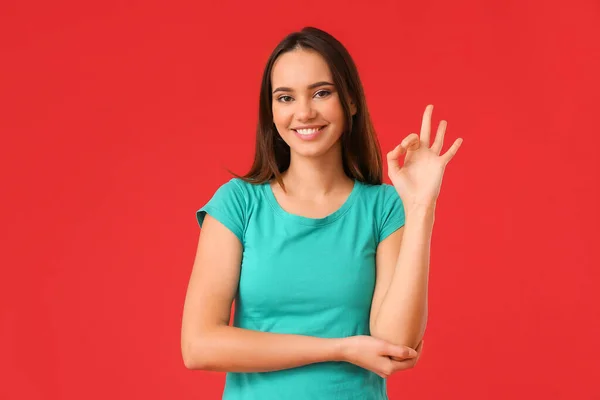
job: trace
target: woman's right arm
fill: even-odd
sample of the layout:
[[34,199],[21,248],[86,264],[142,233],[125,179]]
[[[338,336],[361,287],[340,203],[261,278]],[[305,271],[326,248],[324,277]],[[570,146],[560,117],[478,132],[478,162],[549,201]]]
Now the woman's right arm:
[[235,372],[262,372],[280,370],[324,361],[348,361],[374,371],[383,376],[389,374],[396,364],[387,355],[403,358],[413,358],[409,348],[392,345],[368,336],[334,339],[287,334],[260,332],[229,326],[232,302],[237,292],[242,254],[242,246],[236,235],[207,213],[204,220],[195,259],[188,286],[182,315],[181,350],[185,366],[190,369]]

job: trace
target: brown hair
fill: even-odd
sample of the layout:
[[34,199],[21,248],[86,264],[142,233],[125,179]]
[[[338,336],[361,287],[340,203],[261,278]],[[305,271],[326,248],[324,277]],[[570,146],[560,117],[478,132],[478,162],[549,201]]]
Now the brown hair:
[[[279,134],[273,121],[272,104],[271,72],[276,59],[282,54],[298,49],[308,49],[318,52],[326,61],[331,71],[335,87],[338,91],[345,116],[347,129],[341,137],[343,168],[348,177],[373,185],[382,184],[382,161],[379,144],[368,110],[362,84],[355,64],[345,47],[331,35],[317,28],[305,27],[300,31],[289,34],[277,45],[268,60],[263,74],[260,92],[258,124],[256,134],[255,154],[253,163],[249,171],[243,176],[231,173],[249,183],[262,184],[274,178],[285,191],[281,175],[290,166],[290,147],[282,140],[278,140]],[[357,112],[353,117],[350,106],[352,100],[356,106]]]

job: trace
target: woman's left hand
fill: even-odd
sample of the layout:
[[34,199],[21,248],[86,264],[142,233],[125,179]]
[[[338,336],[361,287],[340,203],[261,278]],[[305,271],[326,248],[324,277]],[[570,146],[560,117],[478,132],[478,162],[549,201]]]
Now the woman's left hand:
[[[388,166],[388,175],[406,207],[421,206],[435,206],[440,191],[443,174],[446,166],[457,152],[463,140],[459,137],[446,152],[440,156],[447,122],[442,120],[439,124],[434,142],[430,147],[431,118],[433,105],[428,105],[425,110],[422,121],[420,136],[415,133],[409,135],[393,150],[387,154]],[[400,155],[406,154],[402,168],[399,164]]]

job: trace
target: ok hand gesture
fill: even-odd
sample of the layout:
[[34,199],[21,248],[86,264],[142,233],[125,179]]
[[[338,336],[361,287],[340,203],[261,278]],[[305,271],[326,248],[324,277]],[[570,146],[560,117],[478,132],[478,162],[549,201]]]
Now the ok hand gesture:
[[[419,206],[423,205],[428,206],[435,205],[440,191],[444,170],[447,165],[457,152],[463,140],[459,137],[444,154],[440,156],[443,144],[445,130],[447,125],[446,121],[440,121],[434,142],[430,147],[431,118],[433,105],[428,105],[425,110],[422,121],[420,136],[413,133],[404,138],[398,146],[387,154],[388,166],[388,175],[406,207]],[[398,165],[401,154],[406,154],[403,166]]]

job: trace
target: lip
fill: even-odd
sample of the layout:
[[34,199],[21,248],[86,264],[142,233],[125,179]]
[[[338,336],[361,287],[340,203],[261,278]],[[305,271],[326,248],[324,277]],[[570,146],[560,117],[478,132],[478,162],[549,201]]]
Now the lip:
[[304,126],[292,128],[292,130],[304,129],[321,128],[327,126],[325,125],[307,125],[309,126]]

